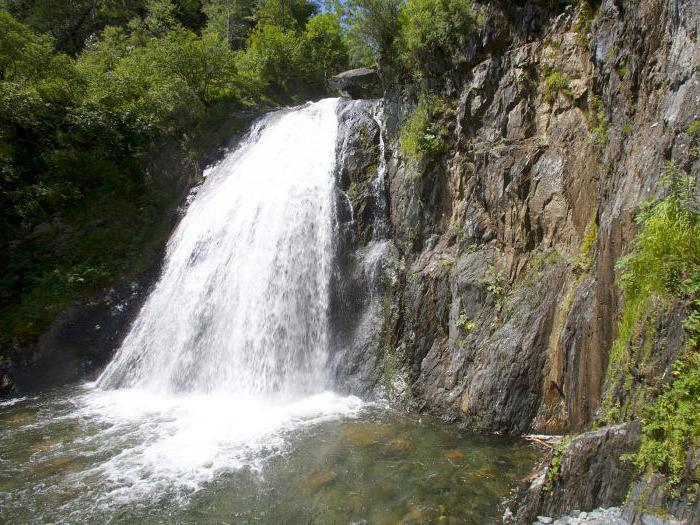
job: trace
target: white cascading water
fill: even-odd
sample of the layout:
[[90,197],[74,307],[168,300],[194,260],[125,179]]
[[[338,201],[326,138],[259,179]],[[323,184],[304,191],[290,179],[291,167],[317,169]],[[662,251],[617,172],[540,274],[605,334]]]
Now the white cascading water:
[[263,119],[238,148],[212,169],[169,242],[163,272],[112,362],[82,399],[82,415],[104,421],[108,429],[98,439],[115,441],[121,452],[91,472],[112,482],[111,498],[136,498],[178,485],[193,490],[223,470],[245,466],[256,468],[263,459],[284,449],[289,430],[330,418],[356,415],[363,405],[356,397],[343,397],[329,391],[327,366],[329,286],[333,251],[334,177],[338,99],[328,99],[293,110],[278,112]]
[[337,132],[336,100],[330,99],[300,109],[268,117],[240,148],[212,170],[169,243],[164,272],[118,352],[98,382],[102,388],[135,387],[162,393],[223,391],[243,396],[310,393],[326,386],[328,288],[332,253],[332,211],[336,136]]

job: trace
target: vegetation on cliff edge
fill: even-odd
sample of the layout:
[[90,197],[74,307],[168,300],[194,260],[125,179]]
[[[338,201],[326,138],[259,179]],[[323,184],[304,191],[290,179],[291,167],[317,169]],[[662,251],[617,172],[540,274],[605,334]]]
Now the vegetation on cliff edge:
[[[695,180],[669,162],[663,179],[668,188],[668,197],[645,203],[636,215],[640,229],[634,241],[631,253],[620,259],[617,266],[624,295],[624,304],[617,337],[613,345],[608,370],[608,396],[605,400],[609,422],[642,416],[643,425],[641,446],[634,458],[635,465],[644,473],[661,472],[667,476],[671,487],[675,488],[683,481],[697,481],[698,471],[694,460],[700,448],[700,209],[695,194]],[[640,387],[645,362],[653,358],[656,317],[660,311],[666,311],[674,304],[680,304],[686,316],[683,324],[687,340],[676,357],[670,377],[664,384]],[[619,384],[626,395],[614,399],[615,384]]]

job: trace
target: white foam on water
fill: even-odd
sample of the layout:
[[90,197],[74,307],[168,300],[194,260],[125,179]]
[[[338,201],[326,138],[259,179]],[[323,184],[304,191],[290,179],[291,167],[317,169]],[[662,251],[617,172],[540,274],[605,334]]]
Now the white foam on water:
[[12,398],[7,400],[1,401],[0,402],[0,407],[9,407],[21,402],[32,399],[35,399],[33,398],[28,397],[24,397]]
[[106,503],[123,503],[148,497],[160,492],[176,492],[185,497],[222,473],[243,468],[260,470],[267,460],[286,451],[290,435],[305,427],[338,418],[350,418],[358,415],[364,406],[361,400],[352,396],[341,396],[331,392],[323,392],[284,403],[280,401],[209,394],[167,395],[136,389],[102,390],[96,389],[80,397],[74,416],[99,424],[106,428],[89,438],[110,454],[111,458],[75,476],[78,483],[93,479],[106,484],[99,498]]

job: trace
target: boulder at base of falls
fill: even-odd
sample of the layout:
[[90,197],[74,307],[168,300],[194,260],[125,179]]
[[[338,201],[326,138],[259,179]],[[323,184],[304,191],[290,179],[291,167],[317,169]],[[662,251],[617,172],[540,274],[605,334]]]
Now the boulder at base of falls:
[[610,507],[622,504],[633,477],[633,469],[619,458],[638,449],[640,425],[637,421],[627,423],[581,434],[572,438],[567,446],[555,453],[557,457],[556,461],[552,460],[535,476],[522,501],[516,517],[516,524],[530,524],[536,521],[538,516],[559,516],[577,509],[587,512],[600,507]]
[[342,96],[354,99],[366,99],[381,98],[382,94],[380,79],[375,69],[367,68],[358,68],[343,72],[330,78],[329,83],[332,87],[339,91]]

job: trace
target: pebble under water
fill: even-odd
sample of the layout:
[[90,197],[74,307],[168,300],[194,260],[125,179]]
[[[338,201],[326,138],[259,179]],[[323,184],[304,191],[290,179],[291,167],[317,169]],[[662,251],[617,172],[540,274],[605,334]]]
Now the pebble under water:
[[491,523],[499,519],[503,500],[532,468],[539,451],[529,444],[495,437],[473,436],[425,417],[404,414],[380,405],[363,403],[356,398],[324,393],[278,408],[254,405],[233,407],[227,399],[183,397],[179,400],[147,398],[141,393],[75,387],[0,405],[0,522],[7,523],[384,523]]

